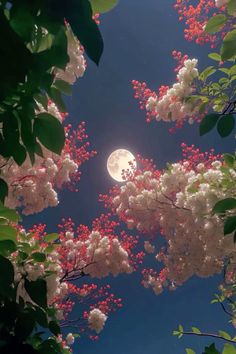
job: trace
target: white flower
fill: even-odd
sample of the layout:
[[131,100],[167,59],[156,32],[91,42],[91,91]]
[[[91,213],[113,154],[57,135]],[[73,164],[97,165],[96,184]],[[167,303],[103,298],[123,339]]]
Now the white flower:
[[66,337],[66,342],[68,346],[69,344],[69,346],[73,344],[74,344],[75,339],[72,333],[68,333]]
[[88,319],[89,328],[95,331],[97,332],[95,333],[100,333],[102,330],[104,326],[107,319],[107,317],[100,309],[96,308],[89,312]]

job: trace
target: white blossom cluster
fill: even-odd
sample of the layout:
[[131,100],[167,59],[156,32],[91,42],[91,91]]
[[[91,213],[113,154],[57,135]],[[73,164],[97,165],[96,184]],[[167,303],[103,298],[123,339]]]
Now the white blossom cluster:
[[[75,174],[78,170],[78,166],[68,153],[62,152],[60,156],[51,152],[42,146],[43,158],[35,154],[35,162],[33,166],[28,156],[21,166],[20,166],[11,159],[7,161],[0,156],[1,176],[8,184],[8,195],[5,202],[6,206],[13,209],[17,208],[21,208],[23,214],[28,215],[40,212],[47,207],[54,207],[58,205],[58,195],[56,189],[61,188],[64,183],[70,182],[71,175]],[[56,105],[52,101],[48,102],[47,111],[41,104],[37,103],[38,107],[37,113],[42,113],[46,112],[51,114],[61,122],[63,118]]]
[[198,77],[199,73],[197,68],[198,59],[188,59],[184,61],[183,66],[178,72],[177,77],[177,83],[173,84],[162,97],[149,97],[146,106],[146,110],[152,112],[156,119],[158,121],[162,120],[167,122],[176,121],[181,121],[188,118],[189,123],[193,123],[192,117],[196,109],[193,103],[186,101],[186,98],[192,94],[194,90],[194,80]]
[[[169,170],[162,173],[160,177],[156,178],[151,171],[147,171],[134,177],[133,181],[128,182],[120,188],[120,194],[113,198],[113,202],[116,212],[127,224],[129,228],[135,227],[142,232],[155,233],[160,229],[166,240],[166,248],[160,250],[155,259],[165,264],[162,273],[162,277],[151,275],[144,280],[144,285],[152,287],[156,293],[161,293],[163,286],[169,286],[171,290],[182,284],[188,279],[194,275],[206,277],[219,273],[222,269],[225,257],[230,257],[236,262],[236,249],[232,236],[224,237],[222,220],[217,216],[212,214],[212,208],[218,200],[234,195],[234,189],[236,174],[234,170],[230,168],[226,178],[220,161],[214,161],[207,169],[203,163],[198,164],[197,169],[191,169],[188,162],[171,164]],[[225,187],[225,181],[231,179],[230,189]],[[153,250],[147,242],[145,248],[149,251]]]
[[112,274],[114,277],[120,273],[128,273],[133,272],[129,262],[128,252],[124,249],[117,238],[110,238],[107,236],[103,236],[97,231],[92,231],[91,233],[85,241],[79,239],[73,239],[73,233],[67,233],[68,240],[64,242],[63,247],[67,250],[66,253],[67,260],[76,264],[75,268],[79,269],[83,269],[84,273],[88,274],[92,277],[101,278]]
[[60,187],[65,183],[70,181],[70,176],[78,171],[78,166],[71,158],[69,154],[62,153],[61,156],[56,155],[45,149],[43,150],[44,156],[43,158],[37,156],[33,167],[28,157],[20,167],[12,160],[7,162],[4,167],[5,160],[1,158],[1,176],[8,184],[8,195],[5,202],[6,206],[13,209],[17,208],[21,208],[23,214],[27,215],[39,212],[48,207],[52,207],[58,205],[58,195],[56,189]]
[[[59,282],[63,275],[63,270],[60,264],[58,254],[55,252],[54,256],[47,256],[47,262],[49,263],[46,267],[45,263],[36,263],[33,259],[28,261],[22,265],[13,257],[11,260],[13,264],[15,273],[14,282],[18,284],[17,291],[17,298],[22,297],[25,301],[34,303],[32,299],[29,296],[25,289],[25,278],[31,281],[35,281],[40,278],[44,278],[46,282],[47,286],[47,301],[50,305],[55,297],[63,299],[68,292],[68,286],[66,282]],[[48,276],[48,272],[53,273]]]
[[73,33],[69,26],[68,25],[67,35],[68,45],[67,50],[69,58],[69,61],[66,66],[65,70],[60,69],[56,69],[55,71],[55,75],[56,79],[59,79],[67,82],[70,84],[74,84],[74,83],[78,78],[82,77],[84,73],[86,68],[86,64],[82,49],[80,43]]
[[225,5],[230,1],[228,0],[215,0],[216,7],[220,8],[221,7]]
[[151,254],[153,254],[155,251],[155,246],[150,243],[150,241],[144,241],[144,248],[146,252],[146,253]]
[[88,319],[89,328],[95,331],[97,332],[95,333],[100,333],[103,329],[104,326],[107,319],[107,316],[100,310],[101,309],[95,308],[89,312]]

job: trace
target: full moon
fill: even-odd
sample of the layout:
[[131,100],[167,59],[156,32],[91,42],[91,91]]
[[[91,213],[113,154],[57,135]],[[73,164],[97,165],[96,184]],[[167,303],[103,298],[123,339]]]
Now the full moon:
[[125,180],[123,179],[122,178],[122,170],[126,170],[131,168],[130,167],[129,162],[132,162],[135,169],[137,165],[135,159],[134,155],[129,151],[124,149],[120,149],[113,151],[108,158],[107,163],[107,169],[111,177],[115,180],[119,182],[123,182]]

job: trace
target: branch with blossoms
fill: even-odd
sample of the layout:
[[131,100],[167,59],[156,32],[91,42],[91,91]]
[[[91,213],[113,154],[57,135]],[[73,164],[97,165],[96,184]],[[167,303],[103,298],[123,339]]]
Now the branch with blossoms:
[[[179,52],[173,51],[172,55],[178,62],[175,72],[177,72],[176,82],[171,86],[160,86],[157,92],[150,90],[145,83],[134,80],[132,82],[135,93],[135,98],[139,99],[140,108],[146,110],[146,118],[148,123],[152,120],[168,122],[174,122],[177,127],[169,129],[172,133],[176,128],[181,128],[185,122],[191,123],[200,122],[200,135],[206,134],[217,125],[217,130],[221,137],[226,137],[233,131],[235,124],[235,120],[233,115],[235,112],[235,89],[236,67],[234,63],[236,52],[233,44],[236,39],[235,20],[236,8],[234,0],[227,1],[201,0],[195,6],[191,4],[189,0],[184,1],[177,1],[175,6],[180,14],[180,20],[186,17],[186,22],[190,27],[186,32],[186,39],[192,39],[197,36],[197,43],[211,42],[216,44],[216,37],[215,33],[221,33],[221,45],[220,54],[216,53],[210,53],[208,57],[219,64],[209,66],[200,73],[197,67],[198,62],[197,59],[191,59]],[[217,8],[220,14],[215,13],[211,11]]]
[[[15,224],[19,219],[18,214],[0,204],[1,223],[0,228],[1,239],[0,244],[0,266],[4,274],[1,278],[0,305],[8,313],[13,305],[15,313],[9,324],[1,312],[1,323],[0,336],[4,343],[3,349],[9,352],[19,345],[22,350],[30,344],[35,350],[48,350],[52,347],[59,353],[67,354],[78,333],[61,333],[61,329],[76,329],[80,334],[85,333],[92,339],[96,339],[104,326],[109,314],[122,306],[121,299],[110,293],[110,285],[99,287],[94,283],[79,282],[86,276],[92,278],[102,278],[111,275],[116,276],[121,273],[131,273],[142,262],[143,252],[136,252],[137,239],[123,232],[116,234],[115,230],[119,223],[110,220],[110,215],[103,215],[93,221],[91,229],[84,225],[79,225],[76,229],[72,220],[63,220],[59,227],[59,233],[46,234],[45,229],[46,225],[34,225],[27,233],[22,227]],[[50,331],[51,335],[45,343],[37,332],[39,326]],[[23,328],[18,326],[18,321],[22,321],[23,317],[26,322]],[[74,307],[82,314],[73,317],[73,311]],[[12,336],[8,341],[9,330]],[[92,334],[95,330],[96,335]]]
[[[216,214],[212,214],[212,209],[218,200],[235,195],[235,171],[223,160],[222,156],[213,153],[202,153],[193,146],[188,147],[183,143],[183,159],[176,163],[168,164],[167,169],[158,170],[145,160],[139,160],[140,168],[127,175],[127,179],[122,186],[113,188],[108,195],[104,195],[99,198],[131,229],[135,228],[144,235],[153,235],[151,240],[155,242],[154,236],[159,232],[165,241],[165,246],[158,250],[156,259],[164,265],[163,270],[146,269],[142,271],[144,286],[152,288],[156,294],[161,293],[166,286],[172,291],[194,275],[202,277],[208,277],[214,274],[222,272],[224,268],[225,259],[231,259],[231,264],[235,264],[236,250],[232,232],[225,237],[223,231],[223,219]],[[153,253],[155,248],[151,241],[146,247]],[[227,266],[227,272],[235,272],[231,265]]]
[[[55,207],[59,203],[57,191],[62,188],[68,187],[71,190],[78,191],[78,185],[80,178],[80,169],[81,165],[92,157],[96,155],[96,151],[89,150],[89,142],[86,141],[88,137],[85,131],[85,123],[81,121],[76,130],[72,130],[71,124],[65,127],[65,134],[66,136],[65,145],[60,155],[55,154],[44,148],[41,156],[37,156],[33,167],[28,157],[20,167],[15,163],[13,159],[5,160],[2,156],[1,178],[8,186],[7,195],[5,199],[5,205],[10,208],[16,208],[26,215],[37,213],[48,207]],[[53,112],[55,116],[60,114],[56,109],[54,104],[49,103],[48,109]]]
[[[206,44],[210,44],[211,48],[215,48],[222,40],[226,34],[228,32],[234,28],[233,25],[235,11],[235,7],[234,0],[197,0],[194,5],[191,0],[176,0],[174,7],[178,13],[179,17],[179,21],[184,21],[186,26],[184,30],[184,36],[187,41],[195,41],[195,43],[201,45]],[[221,22],[216,23],[218,31],[218,33],[210,32],[209,33],[205,31],[206,26],[209,21],[209,18],[213,18],[216,16],[222,16],[222,14],[226,14],[228,18],[228,21],[221,17]]]

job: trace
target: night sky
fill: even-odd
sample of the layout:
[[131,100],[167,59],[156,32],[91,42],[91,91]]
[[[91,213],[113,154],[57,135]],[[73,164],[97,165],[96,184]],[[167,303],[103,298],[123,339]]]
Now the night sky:
[[[145,113],[139,110],[137,102],[133,97],[131,79],[146,81],[150,89],[157,89],[160,84],[172,84],[176,78],[173,69],[175,64],[171,56],[171,50],[176,49],[199,59],[200,70],[208,64],[207,54],[210,49],[186,42],[183,36],[183,24],[178,22],[178,16],[173,8],[174,0],[120,0],[119,5],[111,12],[102,16],[100,28],[104,39],[105,48],[99,68],[88,60],[88,67],[83,78],[74,85],[72,98],[66,98],[69,115],[68,122],[75,126],[81,120],[85,121],[92,148],[97,150],[98,155],[82,166],[82,175],[78,194],[66,190],[60,193],[60,205],[56,208],[48,209],[41,213],[25,219],[25,225],[30,225],[35,222],[47,223],[49,232],[54,231],[61,217],[71,217],[78,223],[88,224],[105,210],[98,200],[98,194],[107,192],[113,183],[106,170],[106,161],[110,153],[117,148],[126,148],[134,154],[140,154],[145,157],[153,158],[158,167],[162,168],[168,162],[177,161],[181,156],[180,142],[193,143],[204,151],[214,147],[217,152],[233,152],[233,137],[221,139],[214,132],[200,138],[197,125],[189,125],[171,135],[167,132],[171,125],[154,122],[148,125],[145,121]],[[219,305],[211,305],[210,302],[217,287],[220,277],[204,279],[193,278],[174,292],[166,291],[157,297],[150,289],[144,289],[140,283],[140,274],[132,274],[104,280],[101,284],[110,283],[115,294],[123,299],[124,307],[109,318],[99,340],[95,343],[84,337],[75,346],[74,353],[93,354],[178,354],[185,353],[184,348],[191,347],[201,354],[205,343],[211,344],[213,340],[209,339],[205,340],[191,337],[179,339],[172,336],[172,332],[181,322],[187,330],[193,325],[210,332],[220,329],[233,329],[226,324],[228,319],[221,310]]]

